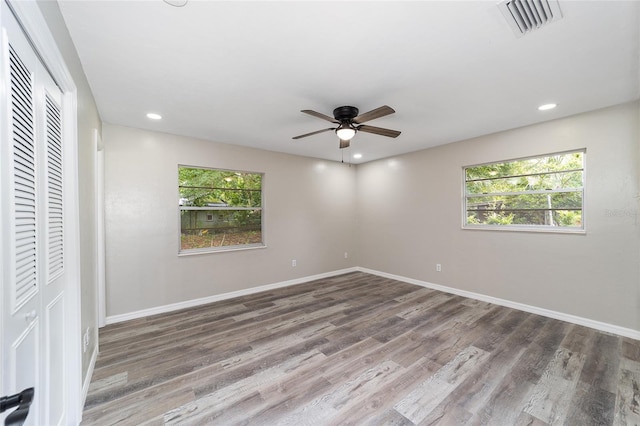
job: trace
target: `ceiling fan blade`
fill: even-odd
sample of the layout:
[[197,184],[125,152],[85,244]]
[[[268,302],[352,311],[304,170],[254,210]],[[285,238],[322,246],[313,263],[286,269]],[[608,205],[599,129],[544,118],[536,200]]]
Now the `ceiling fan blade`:
[[358,124],[385,116],[391,114],[395,113],[395,110],[388,106],[385,105],[365,113],[359,115],[352,120],[354,123]]
[[359,125],[356,130],[365,132],[385,136],[395,138],[402,133],[399,131],[388,129],[373,126],[365,125]]
[[310,136],[328,131],[333,130],[335,130],[335,128],[327,128],[325,129],[324,129],[301,135],[293,137],[292,139],[298,139]]
[[327,116],[327,115],[311,110],[301,110],[301,112],[311,115],[315,117],[320,118],[333,123],[340,123],[335,118]]
[[350,146],[350,140],[346,140],[340,139],[340,149],[346,148]]

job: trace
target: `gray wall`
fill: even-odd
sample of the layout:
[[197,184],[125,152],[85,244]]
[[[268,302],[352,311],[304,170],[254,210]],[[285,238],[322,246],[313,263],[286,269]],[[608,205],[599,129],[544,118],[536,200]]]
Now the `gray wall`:
[[[604,322],[640,331],[640,228],[638,223],[639,183],[639,108],[637,102],[451,144],[358,166],[357,182],[359,211],[357,243],[359,266]],[[462,230],[462,166],[575,149],[587,148],[585,210],[586,235],[552,234],[494,231]],[[442,264],[442,272],[435,272],[436,263]]]
[[[347,268],[357,265],[355,257],[344,258],[344,251],[353,254],[355,226],[355,166],[199,140],[191,138],[106,124],[102,130],[105,149],[105,174],[107,317],[141,310]],[[182,256],[178,256],[179,224],[177,181],[177,164],[266,173],[263,186],[265,205],[264,227],[267,248]],[[291,259],[297,259],[297,267],[291,267]]]
[[84,381],[89,365],[91,356],[97,343],[96,262],[95,254],[96,240],[96,230],[94,202],[95,198],[94,183],[94,159],[93,134],[94,128],[101,132],[101,120],[91,91],[73,43],[70,37],[57,3],[53,1],[37,1],[40,9],[53,35],[76,85],[77,91],[77,105],[78,111],[77,124],[79,176],[80,234],[81,273],[81,326],[83,331],[90,328],[92,336],[88,350],[83,354],[82,375]]
[[[356,266],[363,267],[625,327],[640,331],[640,229],[637,222],[639,169],[638,165],[640,109],[637,102],[403,155],[350,168],[346,165],[105,124],[107,239],[107,312],[110,316]],[[585,209],[586,235],[462,230],[462,166],[582,148],[587,148]],[[265,196],[267,249],[177,257],[179,223],[176,202],[176,172],[178,164],[265,172]],[[435,272],[435,263],[442,263],[443,272]],[[297,269],[290,266],[293,258],[299,260]]]

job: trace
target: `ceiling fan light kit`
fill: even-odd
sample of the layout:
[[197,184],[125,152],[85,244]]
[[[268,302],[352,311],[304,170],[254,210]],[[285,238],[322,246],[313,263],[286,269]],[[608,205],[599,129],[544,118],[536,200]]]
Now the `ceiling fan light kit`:
[[351,125],[347,125],[347,126],[341,124],[339,128],[337,128],[335,132],[336,132],[337,136],[342,140],[350,140],[354,137],[356,133],[356,129]]
[[361,131],[393,138],[397,137],[402,132],[394,130],[365,125],[362,123],[391,114],[396,112],[390,107],[385,105],[360,115],[358,108],[351,106],[342,106],[334,109],[332,118],[324,114],[311,110],[300,110],[302,112],[338,125],[338,127],[328,128],[313,132],[293,137],[293,139],[298,139],[325,132],[330,130],[334,130],[340,140],[339,148],[341,149],[349,147],[351,139],[356,135],[357,131]]

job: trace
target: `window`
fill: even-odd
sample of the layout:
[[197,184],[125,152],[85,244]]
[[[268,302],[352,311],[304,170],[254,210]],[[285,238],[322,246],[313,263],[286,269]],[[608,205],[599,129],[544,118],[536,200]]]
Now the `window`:
[[257,247],[263,247],[262,214],[262,174],[257,173],[179,166],[179,203],[181,229],[180,242],[180,253],[193,253]]
[[537,230],[544,231],[578,232],[584,230],[583,211],[584,187],[584,167],[585,149],[536,157],[466,167],[463,169],[465,186],[464,207],[464,228],[480,229]]

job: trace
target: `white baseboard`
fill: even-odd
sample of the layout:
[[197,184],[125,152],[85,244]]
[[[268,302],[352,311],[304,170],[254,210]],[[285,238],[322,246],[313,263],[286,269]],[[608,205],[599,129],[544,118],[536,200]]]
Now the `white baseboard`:
[[638,340],[640,340],[640,331],[573,315],[524,304],[481,294],[458,289],[414,279],[360,267],[356,267],[357,270],[363,272],[432,289],[490,303],[515,309],[583,326],[610,333]]
[[295,279],[251,288],[217,295],[170,304],[119,315],[107,316],[106,321],[107,325],[125,321],[173,311],[197,306],[261,292],[304,283],[316,280],[358,271],[358,268],[354,267]]
[[[81,407],[84,407],[88,393],[95,366],[99,352],[99,347],[96,339],[96,344],[94,347],[86,374],[83,381],[82,392],[81,396],[82,398],[81,403]],[[82,410],[80,416],[80,422],[82,419]]]

